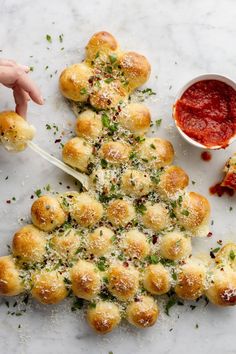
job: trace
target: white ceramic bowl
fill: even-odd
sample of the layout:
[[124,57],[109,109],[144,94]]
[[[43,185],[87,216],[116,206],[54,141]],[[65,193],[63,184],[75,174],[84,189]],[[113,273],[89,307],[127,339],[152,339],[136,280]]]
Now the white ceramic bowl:
[[[178,99],[180,99],[184,92],[191,86],[195,83],[204,80],[217,80],[225,83],[232,87],[236,92],[236,82],[229,78],[225,76],[213,73],[209,74],[204,74],[197,76],[185,84],[178,92],[175,98],[175,102],[173,106],[173,118],[174,118],[177,129],[182,137],[188,142],[192,145],[196,147],[209,150],[220,149],[223,147],[221,146],[216,146],[208,147],[198,142],[191,138],[186,134],[183,131],[178,125],[178,124],[175,118],[175,105]],[[236,133],[229,141],[228,145],[230,145],[236,138]]]

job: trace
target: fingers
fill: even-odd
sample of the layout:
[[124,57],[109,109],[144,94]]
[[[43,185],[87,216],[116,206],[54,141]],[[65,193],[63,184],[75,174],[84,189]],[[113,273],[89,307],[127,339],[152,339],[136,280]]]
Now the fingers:
[[32,100],[36,103],[42,105],[44,102],[40,92],[38,88],[26,73],[23,73],[23,74],[19,76],[15,83],[18,86],[28,93]]
[[27,66],[20,64],[16,63],[14,60],[4,59],[0,59],[0,66],[4,66],[17,67],[21,69],[26,72],[26,73],[30,71],[30,68]]
[[16,113],[25,118],[26,118],[28,101],[30,100],[28,93],[26,93],[23,89],[18,86],[15,86],[13,90],[13,93],[16,105],[16,110],[15,108]]

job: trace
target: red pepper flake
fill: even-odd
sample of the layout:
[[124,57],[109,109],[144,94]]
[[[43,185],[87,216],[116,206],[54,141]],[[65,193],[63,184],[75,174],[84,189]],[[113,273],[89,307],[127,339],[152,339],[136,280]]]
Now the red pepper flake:
[[223,241],[221,240],[219,240],[216,242],[220,245],[222,245]]
[[210,251],[210,257],[213,259],[217,258],[216,257],[213,251]]
[[9,204],[11,203],[11,200],[7,200],[6,203]]
[[61,139],[57,139],[56,138],[55,143],[60,143],[61,141]]
[[207,237],[210,237],[208,238],[212,237],[213,233],[212,235],[212,232],[209,232],[207,235]]
[[29,198],[34,199],[34,195],[30,195],[32,196]]
[[158,237],[157,235],[153,235],[152,238],[152,243],[155,244],[157,243]]
[[128,267],[129,265],[130,264],[126,261],[123,262],[124,267]]

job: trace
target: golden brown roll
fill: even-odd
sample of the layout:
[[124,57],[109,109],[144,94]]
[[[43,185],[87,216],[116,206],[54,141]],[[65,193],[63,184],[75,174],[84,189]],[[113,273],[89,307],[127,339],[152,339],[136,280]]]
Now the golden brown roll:
[[236,305],[236,272],[229,266],[219,268],[215,268],[213,271],[211,282],[208,289],[207,288],[206,294],[207,298],[214,304],[220,306],[232,306]]
[[141,232],[137,229],[132,229],[124,234],[122,245],[125,254],[129,257],[133,258],[142,259],[146,257],[149,254],[150,250],[150,246],[147,239],[147,236]]
[[127,317],[128,322],[133,325],[139,328],[146,328],[154,325],[159,315],[159,309],[156,303],[153,298],[154,297],[148,296],[141,296],[135,301],[131,302],[128,306],[126,311]]
[[61,207],[57,199],[48,195],[44,195],[37,199],[33,204],[31,208],[31,216],[33,224],[41,230],[46,231],[51,231],[60,226],[65,222],[67,218],[67,214],[65,212]]
[[136,103],[132,103],[127,105],[126,109],[122,111],[121,112],[119,116],[119,123],[125,128],[129,130],[136,136],[141,136],[143,135],[149,130],[151,121],[151,117],[149,109],[144,105],[142,104]]
[[108,162],[114,164],[121,164],[126,162],[129,161],[129,156],[131,152],[131,146],[126,143],[124,143],[116,141],[111,141],[106,143],[105,143],[101,146],[100,153],[101,157],[107,161]]
[[99,301],[94,308],[93,306],[92,306],[88,308],[87,315],[87,319],[90,326],[97,332],[101,334],[105,334],[111,332],[114,328],[118,326],[121,320],[119,309],[117,305],[111,302],[105,301]]
[[170,198],[174,196],[178,193],[183,191],[188,185],[189,181],[189,177],[188,176],[183,169],[177,166],[171,166],[165,167],[165,169],[159,176],[159,181],[156,182],[158,183],[154,183],[154,186],[157,191],[164,199]]
[[146,138],[145,141],[141,142],[136,148],[137,154],[138,159],[146,163],[147,163],[148,167],[155,168],[159,168],[164,167],[171,164],[173,162],[174,154],[174,150],[172,145],[169,141],[158,138]]
[[105,31],[101,31],[94,34],[90,39],[86,47],[86,59],[89,63],[94,62],[95,59],[98,59],[100,61],[105,61],[109,55],[111,55],[118,51],[118,44],[115,38],[109,33]]
[[18,269],[17,269],[13,259],[11,256],[2,256],[4,257],[0,257],[0,295],[7,296],[14,296],[20,294],[24,289],[22,283],[22,279],[20,278]]
[[112,265],[108,270],[107,277],[108,275],[108,288],[112,295],[118,299],[122,301],[126,301],[133,298],[136,293],[138,289],[139,281],[139,273],[131,264],[127,267],[119,263]]
[[52,238],[50,242],[53,248],[61,258],[66,258],[70,259],[74,257],[76,253],[76,252],[80,246],[80,236],[75,233],[77,232],[73,229],[68,229],[70,230],[67,230],[62,233],[58,233],[54,236]]
[[71,216],[80,226],[84,227],[88,227],[93,226],[97,223],[99,222],[103,215],[103,208],[102,204],[92,197],[87,193],[80,193],[79,197],[75,203],[71,206],[70,212]]
[[91,90],[90,99],[90,104],[97,109],[106,109],[115,107],[122,103],[122,101],[126,98],[127,94],[127,92],[126,88],[122,85],[120,81],[115,79],[110,82],[106,81],[109,79],[104,79],[106,80],[100,80],[99,82],[99,86],[93,86]]
[[110,169],[96,168],[98,169],[94,169],[90,176],[90,182],[92,186],[93,187],[98,191],[101,193],[109,194],[109,193],[113,194],[114,190],[112,191],[110,190],[115,188],[116,188],[119,180],[119,174],[116,173],[116,170]]
[[77,136],[80,137],[87,139],[94,139],[100,136],[102,131],[103,127],[100,115],[93,111],[88,109],[80,114],[77,118],[76,122],[75,131]]
[[128,82],[128,86],[131,91],[132,91],[140,86],[142,86],[148,79],[150,75],[151,69],[150,65],[146,58],[144,56],[134,52],[123,52],[125,53],[121,54],[119,63],[122,70]]
[[23,262],[27,262],[32,263],[39,262],[43,261],[46,251],[45,249],[46,245],[46,241],[44,233],[34,226],[32,225],[26,225],[16,232],[13,238],[12,247],[13,255]]
[[56,304],[60,302],[66,298],[67,294],[67,290],[64,282],[63,277],[59,272],[55,271],[49,271],[43,270],[34,274],[32,279],[33,285],[31,292],[32,296],[42,304]]
[[0,113],[0,141],[7,150],[12,151],[22,151],[27,147],[27,143],[32,140],[35,134],[35,128],[32,126],[24,119],[16,113],[12,111],[6,111]]
[[71,269],[71,275],[72,289],[75,295],[81,298],[88,300],[92,300],[99,293],[101,284],[101,280],[99,272],[95,265],[87,261],[83,260],[79,260]]
[[92,69],[84,63],[80,63],[78,64],[74,64],[70,66],[63,71],[60,76],[59,83],[59,87],[61,92],[63,96],[74,101],[85,102],[88,100],[90,87],[89,86],[89,80],[93,73]]
[[179,224],[187,230],[192,232],[194,236],[206,236],[209,231],[209,224],[208,226],[210,214],[210,205],[207,199],[201,195],[197,193],[193,192],[189,192],[184,195],[181,203],[177,203],[175,211],[176,216]]
[[180,266],[177,272],[177,284],[174,289],[178,297],[187,300],[195,300],[203,294],[205,290],[206,284],[206,266],[199,260],[192,258],[187,261],[184,265]]
[[124,192],[126,194],[131,196],[140,197],[148,194],[151,190],[151,180],[149,174],[146,172],[140,171],[133,169],[129,169],[124,172],[121,178],[121,188]]
[[96,256],[101,256],[105,254],[111,250],[112,244],[112,237],[114,236],[114,232],[108,228],[106,227],[100,227],[95,229],[92,233],[88,234],[87,238],[88,246],[87,248],[89,252]]
[[161,295],[166,293],[170,290],[171,286],[171,278],[169,273],[165,267],[161,264],[151,264],[145,269],[144,274],[143,282],[144,288],[152,294],[157,295]]
[[76,167],[79,171],[83,172],[87,172],[87,168],[89,163],[92,156],[93,150],[91,145],[84,139],[79,137],[75,137],[68,141],[64,146],[62,151],[62,155],[63,161],[72,167]]
[[160,255],[164,258],[175,261],[175,260],[179,260],[185,258],[186,258],[190,255],[192,251],[191,238],[183,234],[182,232],[178,231],[175,231],[167,233],[161,237],[160,242]]
[[135,210],[131,202],[124,200],[118,199],[110,202],[107,209],[107,219],[115,226],[125,226],[135,218]]
[[170,218],[168,212],[168,211],[161,203],[157,203],[153,205],[152,206],[149,202],[145,205],[146,209],[143,215],[142,216],[142,220],[145,227],[157,232],[162,230],[166,228],[170,225]]
[[236,270],[236,244],[234,243],[228,243],[220,249],[218,253],[216,254],[215,261],[217,265],[222,267],[226,266],[230,266],[235,272]]

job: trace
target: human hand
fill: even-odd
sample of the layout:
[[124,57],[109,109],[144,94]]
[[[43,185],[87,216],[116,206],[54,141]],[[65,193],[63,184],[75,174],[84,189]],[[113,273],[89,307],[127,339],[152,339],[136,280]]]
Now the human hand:
[[15,111],[22,117],[26,117],[27,111],[28,102],[31,98],[35,103],[42,105],[44,103],[43,99],[39,90],[35,84],[28,75],[29,70],[30,71],[29,67],[19,64],[12,60],[0,59],[0,83],[7,87],[12,89],[16,105]]

